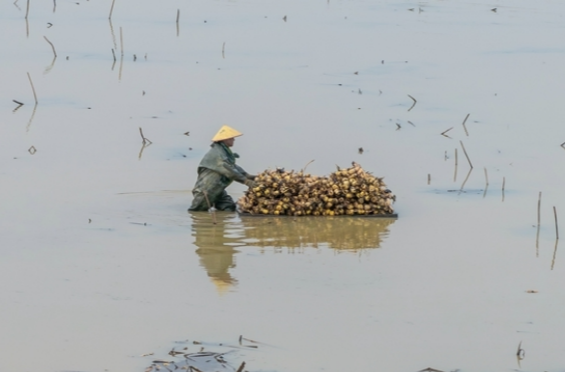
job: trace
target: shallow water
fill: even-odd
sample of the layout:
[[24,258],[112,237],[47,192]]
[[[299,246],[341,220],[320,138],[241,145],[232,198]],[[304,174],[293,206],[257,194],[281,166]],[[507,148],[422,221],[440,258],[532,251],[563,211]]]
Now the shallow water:
[[[562,371],[565,292],[562,247],[556,246],[553,207],[562,215],[565,154],[560,95],[565,84],[564,3],[556,1],[453,2],[347,1],[185,1],[141,2],[116,0],[111,23],[108,19],[111,1],[31,2],[27,22],[25,1],[0,3],[0,41],[2,56],[0,103],[0,189],[4,196],[0,213],[0,306],[3,310],[0,369],[12,371],[141,371],[181,342],[193,352],[223,343],[236,344],[240,335],[262,342],[258,348],[236,349],[232,365],[245,361],[248,371],[417,371],[427,367],[443,370],[480,371],[489,370]],[[248,218],[229,213],[207,214],[187,214],[196,167],[215,131],[225,123],[245,133],[234,144],[242,166],[251,173],[278,166],[299,170],[314,158],[307,171],[323,176],[354,161],[384,179],[397,196],[398,220]],[[540,239],[536,247],[538,192],[542,191]],[[237,199],[245,189],[235,184],[228,189]],[[515,357],[519,342],[527,354],[521,362]],[[142,147],[139,127],[152,144]],[[27,72],[38,94],[36,108]],[[473,166],[472,172],[459,141],[463,143]],[[54,44],[57,59],[43,36]],[[121,59],[120,29],[125,50]]]

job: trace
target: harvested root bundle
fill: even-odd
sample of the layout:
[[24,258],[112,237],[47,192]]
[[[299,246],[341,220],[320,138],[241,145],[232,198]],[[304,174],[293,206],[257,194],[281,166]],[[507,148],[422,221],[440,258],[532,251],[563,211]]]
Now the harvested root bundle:
[[254,214],[303,216],[311,215],[316,216],[361,215],[393,214],[392,204],[396,197],[387,188],[382,178],[378,178],[363,170],[359,164],[353,162],[352,167],[345,169],[338,169],[327,177],[320,177],[301,172],[285,171],[281,169],[264,171],[255,178],[257,186],[246,191],[245,195],[237,201],[241,212]]

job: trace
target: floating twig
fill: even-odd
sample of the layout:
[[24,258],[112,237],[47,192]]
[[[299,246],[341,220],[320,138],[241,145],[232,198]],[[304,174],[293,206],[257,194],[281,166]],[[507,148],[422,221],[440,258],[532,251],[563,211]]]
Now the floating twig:
[[16,100],[13,100],[13,102],[20,106],[24,105],[25,104]]
[[109,20],[111,20],[112,15],[114,7],[115,1],[116,0],[112,0],[111,8],[110,11],[109,16]]
[[54,57],[57,58],[57,54],[54,46],[50,40],[45,36],[44,37],[44,38],[50,45],[54,54]]
[[416,105],[417,101],[415,98],[410,95],[407,96],[413,100],[413,104],[412,105],[408,110],[408,111],[412,111],[410,110]]
[[468,161],[471,168],[473,168],[473,166],[467,153],[462,141],[460,141],[460,143],[464,152],[465,155]]
[[467,128],[465,124],[467,120],[470,115],[471,114],[467,114],[467,115],[464,120],[462,124],[464,128],[466,135],[469,136],[469,134],[467,130]]
[[34,96],[36,106],[38,103],[38,101],[35,89],[30,75],[28,71],[27,74],[27,75],[31,85],[33,94]]
[[539,193],[537,209],[537,223],[536,242],[536,257],[539,257],[539,235],[540,231],[541,213],[541,206],[542,192],[540,191]]
[[558,222],[557,214],[555,205],[554,207],[553,205],[554,216],[555,222],[556,236],[556,240],[559,240]]
[[445,134],[447,133],[447,132],[453,129],[453,127],[450,127],[450,128],[441,133],[441,135],[446,137],[451,138]]

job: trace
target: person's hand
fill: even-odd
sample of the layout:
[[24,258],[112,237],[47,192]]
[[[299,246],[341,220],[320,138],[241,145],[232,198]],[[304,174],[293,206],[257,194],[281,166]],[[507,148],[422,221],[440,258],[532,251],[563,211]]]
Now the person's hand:
[[257,187],[257,183],[254,181],[250,179],[248,179],[244,181],[244,184],[250,188],[254,188]]

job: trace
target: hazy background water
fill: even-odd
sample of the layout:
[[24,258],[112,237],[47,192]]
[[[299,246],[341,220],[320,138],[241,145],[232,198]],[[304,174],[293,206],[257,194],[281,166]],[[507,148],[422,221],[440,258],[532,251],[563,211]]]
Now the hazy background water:
[[[555,237],[553,206],[562,215],[565,154],[562,103],[565,78],[564,3],[557,1],[417,1],[116,1],[111,23],[108,19],[111,1],[31,1],[26,24],[26,2],[0,2],[0,189],[3,195],[0,212],[1,349],[0,369],[14,371],[141,371],[155,358],[163,358],[179,339],[235,343],[240,334],[273,345],[238,352],[236,362],[245,360],[250,371],[323,371],[360,370],[416,371],[428,367],[444,370],[562,370],[563,340],[564,271]],[[216,227],[208,214],[187,214],[199,160],[208,148],[209,140],[223,123],[244,132],[235,145],[242,166],[251,173],[278,166],[297,170],[313,159],[307,170],[321,176],[355,161],[384,179],[397,196],[398,221],[353,223],[342,220],[247,220],[225,213]],[[536,250],[537,200],[543,191],[539,244]],[[521,341],[527,356],[517,365],[516,350]],[[459,141],[463,141],[474,168],[464,184],[470,168]],[[241,196],[245,188],[234,184],[229,190],[235,198]],[[32,77],[39,104],[35,107],[27,72]],[[142,149],[139,127],[153,143]],[[13,99],[26,103],[16,111]],[[121,61],[120,28],[125,50]],[[45,36],[55,45],[56,60]],[[485,167],[490,184],[485,194]]]

